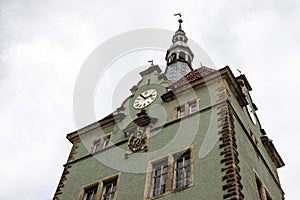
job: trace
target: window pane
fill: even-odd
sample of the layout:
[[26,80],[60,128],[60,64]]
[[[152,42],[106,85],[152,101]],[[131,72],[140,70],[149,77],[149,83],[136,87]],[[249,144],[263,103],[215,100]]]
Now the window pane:
[[183,177],[183,175],[182,170],[178,170],[176,174],[176,177],[177,181],[181,181]]
[[177,113],[177,117],[180,118],[184,117],[185,110],[184,107],[180,107],[179,109],[178,107]]
[[116,186],[114,185],[112,189],[112,192],[115,192],[116,190]]
[[166,185],[162,185],[161,188],[161,194],[165,193],[166,191]]
[[176,182],[176,188],[179,188],[183,186],[182,183],[182,181],[178,181],[180,182]]
[[100,142],[101,141],[98,141],[94,143],[93,152],[93,153],[99,150]]
[[157,165],[152,168],[154,168],[153,179],[153,187],[152,185],[153,194],[151,195],[155,196],[160,195],[166,192],[166,188],[167,174],[168,167],[167,166],[167,161],[164,161],[164,162]]
[[153,193],[153,196],[156,196],[160,194],[159,191],[159,189],[155,189]]
[[106,148],[108,145],[110,140],[110,136],[107,136],[103,138],[103,144],[102,149]]
[[190,165],[191,161],[190,160],[190,155],[188,154],[186,154],[182,157],[178,159],[177,158],[176,165],[176,169],[175,167],[176,174],[175,172],[176,180],[176,188],[178,188],[186,186],[190,184]]
[[155,176],[159,176],[161,173],[161,169],[160,168],[155,171]]
[[183,159],[182,158],[178,160],[177,163],[177,168],[181,168],[183,165]]
[[164,166],[163,171],[163,173],[167,173],[167,171],[168,167],[166,166]]
[[189,112],[190,114],[196,112],[197,110],[197,105],[195,101],[194,103],[190,104],[189,107]]
[[190,157],[188,156],[189,157],[185,157],[185,166],[189,165],[190,163]]
[[102,200],[112,200],[116,191],[116,188],[117,180],[113,180],[112,182],[104,183],[103,193],[102,196]]
[[167,175],[164,175],[162,176],[161,185],[165,185],[166,183],[166,179],[167,181],[166,176]]
[[160,184],[160,176],[159,178],[155,178],[154,188],[159,188]]
[[94,186],[91,188],[86,189],[85,191],[84,200],[94,200],[97,192],[98,185],[97,185],[95,186]]

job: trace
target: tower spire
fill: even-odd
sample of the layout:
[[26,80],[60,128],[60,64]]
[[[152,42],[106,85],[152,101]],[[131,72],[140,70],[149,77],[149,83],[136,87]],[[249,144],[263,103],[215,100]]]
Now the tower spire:
[[184,76],[192,70],[192,61],[194,56],[193,53],[187,44],[188,39],[185,34],[185,33],[182,28],[182,26],[183,20],[181,19],[182,15],[181,13],[177,13],[173,15],[175,16],[179,16],[178,23],[179,23],[179,27],[177,31],[175,33],[172,39],[172,43],[173,43],[167,51],[166,56],[165,58],[167,62],[167,66],[165,72],[166,75],[169,80],[174,83],[175,82]]

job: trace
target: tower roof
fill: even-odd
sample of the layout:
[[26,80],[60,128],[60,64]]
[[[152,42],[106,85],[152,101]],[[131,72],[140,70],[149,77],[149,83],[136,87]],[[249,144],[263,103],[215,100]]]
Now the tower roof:
[[167,66],[165,72],[166,75],[169,80],[173,83],[177,81],[183,77],[188,73],[193,70],[192,65],[192,63],[194,56],[193,52],[192,52],[187,43],[188,39],[186,36],[185,32],[183,31],[182,26],[183,21],[181,18],[181,14],[179,13],[174,15],[180,15],[180,19],[178,20],[179,24],[179,28],[178,29],[175,33],[172,39],[172,44],[168,50],[167,50],[165,59],[167,62]]
[[174,84],[175,87],[179,87],[185,84],[189,83],[206,76],[216,71],[216,70],[203,66],[201,66],[201,67],[194,70],[190,72],[176,82]]

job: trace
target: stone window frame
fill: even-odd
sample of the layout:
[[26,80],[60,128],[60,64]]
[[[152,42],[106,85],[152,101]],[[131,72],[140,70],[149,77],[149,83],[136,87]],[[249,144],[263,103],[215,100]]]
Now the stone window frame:
[[[185,115],[186,117],[186,111],[185,104],[182,105],[178,106],[177,106],[175,110],[176,114],[176,119],[179,119],[184,117]],[[182,114],[179,114],[181,110],[183,110]]]
[[[93,140],[93,141],[90,148],[90,153],[95,153],[108,147],[112,137],[112,132],[109,133],[104,135]],[[104,146],[104,140],[105,142],[104,138],[109,138],[109,139],[108,143]],[[98,147],[96,150],[95,147],[96,143],[98,146]]]
[[[168,194],[183,190],[190,187],[194,185],[194,152],[193,145],[190,145],[192,146],[177,151],[171,152],[163,156],[148,161],[148,167],[146,175],[146,181],[144,193],[144,199],[155,199]],[[190,156],[190,171],[189,184],[185,186],[178,188],[176,188],[175,166],[177,160],[187,154],[191,155]],[[153,192],[154,180],[153,181],[154,174],[154,170],[155,166],[161,164],[166,161],[168,166],[167,173],[166,191],[163,193],[156,196],[153,196]]]
[[[199,111],[199,100],[201,99],[194,99],[194,100],[187,102],[188,106],[188,114],[192,114],[198,111]],[[196,106],[196,110],[193,112],[191,112],[191,105],[195,105]]]
[[[169,168],[168,157],[161,159],[163,160],[156,161],[153,163],[152,164],[151,184],[151,193],[150,195],[154,197],[155,196],[159,196],[165,193],[166,193],[168,185],[169,184],[167,179],[168,179]],[[165,167],[163,166],[166,165],[168,171],[160,173],[159,178],[161,182],[161,180],[164,175],[166,175],[166,180],[163,193],[161,190],[163,189],[161,187],[162,185],[160,181],[159,187],[159,193],[161,194],[155,195],[154,194],[155,179],[159,177],[155,174],[157,168],[159,167],[160,169]]]
[[78,196],[78,200],[85,200],[85,198],[86,190],[87,190],[96,186],[97,186],[97,191],[94,200],[103,200],[102,195],[104,191],[105,185],[106,183],[110,183],[113,181],[117,182],[116,183],[116,188],[114,198],[114,200],[117,199],[118,190],[118,186],[120,181],[121,172],[119,172],[119,173],[99,179],[90,183],[83,185],[80,189],[79,195]]
[[252,130],[250,128],[249,130],[250,136],[255,145],[258,147],[259,144],[257,139]]
[[[258,174],[253,168],[255,180],[256,192],[257,196],[259,200],[271,200],[273,199],[272,196],[271,196],[269,191]],[[259,183],[260,185],[256,184]],[[260,188],[260,192],[259,190]]]
[[[184,103],[175,107],[174,112],[174,118],[176,119],[180,119],[186,116],[190,115],[199,111],[200,109],[200,98],[196,98],[196,99],[191,100]],[[196,111],[195,111],[191,113],[190,107],[193,104],[197,105],[196,106]],[[180,118],[178,113],[180,109],[184,108],[184,112],[182,116]]]
[[[179,155],[173,155],[174,163],[173,172],[174,170],[173,180],[174,178],[173,185],[173,189],[176,190],[180,190],[184,188],[185,188],[190,185],[191,177],[191,154],[190,150],[186,150],[188,151],[182,152],[184,153],[180,152]],[[177,178],[176,172],[180,170],[183,173],[183,185],[179,187],[177,187]],[[190,174],[188,182],[188,184],[185,184],[184,182],[186,182],[187,181],[185,176],[184,175],[186,175],[186,171],[185,171],[188,166],[190,171]],[[183,166],[178,168],[177,165],[178,161],[180,160],[182,159]],[[189,164],[187,165],[185,164],[187,155],[189,158]]]

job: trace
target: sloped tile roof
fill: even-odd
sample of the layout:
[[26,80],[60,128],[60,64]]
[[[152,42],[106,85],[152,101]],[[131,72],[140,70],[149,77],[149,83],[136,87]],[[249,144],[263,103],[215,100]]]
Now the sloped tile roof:
[[184,77],[180,79],[176,82],[174,84],[175,87],[179,87],[186,84],[201,78],[206,76],[216,71],[216,70],[203,66],[201,66],[201,67],[194,70],[185,75]]

